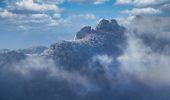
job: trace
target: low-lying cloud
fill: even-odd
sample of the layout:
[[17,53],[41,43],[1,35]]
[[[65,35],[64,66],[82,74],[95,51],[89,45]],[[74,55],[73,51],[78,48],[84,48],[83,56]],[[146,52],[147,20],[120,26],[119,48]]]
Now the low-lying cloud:
[[[93,84],[87,78],[87,76],[83,76],[80,72],[76,71],[70,71],[66,70],[61,67],[57,66],[54,60],[49,58],[43,57],[29,57],[25,59],[18,63],[13,65],[14,67],[14,68],[10,70],[12,70],[24,78],[32,79],[33,78],[38,75],[43,75],[45,77],[50,79],[51,78],[57,81],[63,81],[67,82],[70,87],[71,88],[75,91],[78,91],[74,88],[78,88],[83,91],[90,92],[95,91],[96,88],[97,90],[97,87],[93,86]],[[92,88],[93,90],[91,90]]]
[[141,39],[135,36],[131,35],[130,34],[128,41],[128,46],[124,53],[124,54],[119,57],[118,56],[118,61],[120,61],[121,65],[121,70],[128,75],[129,75],[136,78],[138,80],[151,86],[157,85],[164,86],[169,86],[170,78],[169,70],[170,71],[169,63],[170,59],[170,55],[165,55],[158,53],[154,52],[151,48],[143,43]]

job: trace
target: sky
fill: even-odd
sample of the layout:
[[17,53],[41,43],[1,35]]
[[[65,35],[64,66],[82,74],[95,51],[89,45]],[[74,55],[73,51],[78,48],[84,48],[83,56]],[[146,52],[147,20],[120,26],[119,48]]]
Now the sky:
[[112,19],[114,18],[125,22],[133,16],[139,15],[143,16],[164,17],[170,17],[170,0],[0,0],[0,50],[5,48],[10,49],[15,49],[26,48],[34,46],[40,46],[38,45],[48,46],[53,43],[62,40],[68,40],[73,39],[77,31],[78,31],[84,26],[95,26],[97,22],[101,19]]

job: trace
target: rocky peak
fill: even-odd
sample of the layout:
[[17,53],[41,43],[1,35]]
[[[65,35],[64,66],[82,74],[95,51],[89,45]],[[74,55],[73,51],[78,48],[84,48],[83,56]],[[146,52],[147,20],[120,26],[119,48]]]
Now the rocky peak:
[[76,35],[76,39],[82,39],[83,38],[87,35],[91,33],[92,29],[90,26],[86,26],[82,28]]
[[106,30],[110,29],[110,22],[108,20],[102,19],[96,27],[96,30],[102,31],[106,31]]
[[103,34],[109,34],[107,33],[112,34],[116,36],[119,35],[124,32],[124,28],[118,24],[116,20],[113,19],[109,21],[110,20],[102,19],[98,24],[95,29],[93,29],[89,26],[84,27],[78,32],[77,33],[75,39],[80,39],[84,38],[89,35],[92,34],[96,34],[98,35],[102,33]]
[[110,21],[103,19],[102,19],[96,27],[97,32],[98,31],[109,32],[114,32],[118,30],[120,26],[118,25],[117,21],[113,19]]
[[110,24],[112,27],[117,26],[119,26],[116,20],[112,19],[110,22]]
[[93,29],[89,26],[84,27],[77,33],[75,38],[76,40],[77,41],[71,40],[73,41],[64,41],[58,42],[50,46],[50,48],[46,50],[43,54],[44,56],[51,57],[56,61],[59,66],[65,66],[62,68],[65,68],[71,70],[76,70],[86,67],[84,66],[88,66],[88,63],[91,58],[96,55],[101,55],[105,54],[108,55],[115,56],[115,57],[122,53],[122,49],[120,49],[120,46],[124,47],[123,46],[125,43],[125,38],[124,31],[121,31],[121,26],[119,26],[116,20],[113,20],[109,21],[104,19],[100,21],[100,23],[95,27],[97,28]]

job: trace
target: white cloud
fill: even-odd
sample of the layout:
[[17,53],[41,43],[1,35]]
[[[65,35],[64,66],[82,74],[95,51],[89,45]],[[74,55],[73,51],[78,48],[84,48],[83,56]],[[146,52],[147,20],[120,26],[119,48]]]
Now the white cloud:
[[64,2],[64,0],[34,0],[37,2],[41,3],[54,4],[59,4]]
[[95,91],[95,90],[91,90],[92,88],[94,89],[95,86],[93,85],[87,77],[88,76],[84,76],[77,71],[71,71],[63,69],[63,67],[61,67],[57,66],[54,60],[49,58],[43,57],[37,57],[31,56],[33,57],[29,57],[16,64],[13,65],[13,68],[15,68],[10,70],[17,72],[16,73],[21,75],[22,77],[29,78],[36,77],[34,76],[38,73],[45,72],[48,78],[52,78],[56,80],[63,81],[63,80],[69,83],[67,84],[69,85],[74,89],[73,85],[78,86],[84,90],[88,92],[89,91]]
[[117,5],[126,4],[130,4],[134,1],[132,0],[117,0],[115,4]]
[[[113,68],[113,63],[115,63],[114,60],[114,58],[108,55],[97,55],[93,57],[92,58],[92,62],[90,62],[89,66],[90,66],[90,70],[95,72],[95,71],[103,69],[101,70],[103,70],[106,77],[109,81],[111,81],[111,85],[113,81],[112,80],[114,80],[115,76],[115,74],[117,70],[114,66]],[[90,65],[94,63],[97,62],[101,65],[102,68],[101,68],[97,65],[92,65],[92,66]]]
[[124,53],[118,59],[118,60],[121,64],[121,70],[124,74],[125,72],[127,76],[132,76],[138,80],[139,81],[148,85],[154,86],[155,85],[165,86],[169,86],[170,79],[170,75],[169,73],[170,69],[169,64],[170,66],[170,55],[165,55],[154,52],[149,47],[144,44],[140,38],[138,38],[133,34],[128,34],[128,46]]
[[27,31],[27,28],[26,27],[21,25],[22,26],[18,26],[17,29],[23,31],[23,32]]
[[55,13],[54,15],[53,13],[53,18],[61,18],[61,14]]
[[158,14],[162,12],[158,9],[148,7],[146,8],[134,8],[131,10],[125,10],[121,12],[124,13],[131,15],[136,15],[149,14]]
[[[88,13],[86,14],[75,14],[71,15],[68,17],[64,19],[63,18],[61,22],[64,24],[64,25],[78,29],[76,28],[79,27],[79,28],[83,27],[85,22],[87,22],[97,19],[95,18],[97,17],[93,14]],[[75,22],[74,24],[72,23]],[[84,22],[82,22],[83,20]],[[76,26],[78,27],[75,27]]]
[[[43,27],[47,27],[48,25],[48,29],[52,26],[58,26],[59,24],[59,19],[61,15],[62,11],[58,6],[57,4],[61,3],[64,1],[62,0],[48,0],[48,2],[45,0],[6,0],[6,5],[5,7],[0,9],[0,17],[3,18],[1,21],[0,25],[2,26],[5,32],[9,29],[6,27],[10,27],[11,31],[16,31],[17,29],[17,34],[19,30],[23,30],[23,29],[29,32],[31,30],[33,33],[33,30],[38,31],[41,26],[41,29],[46,29]],[[2,23],[6,23],[5,25]],[[39,31],[38,33],[40,33]]]
[[96,4],[102,4],[110,0],[97,0],[93,3]]
[[79,15],[74,15],[74,17],[80,17],[85,19],[90,20],[96,19],[96,16],[93,14],[81,14]]
[[158,38],[170,39],[170,28],[169,30],[170,24],[170,18],[168,17],[158,17],[154,16],[156,17],[152,16],[135,16],[137,17],[132,17],[131,20],[128,21],[130,21],[129,24],[125,25],[131,30],[134,30],[138,33],[136,34],[143,35],[141,34],[149,35],[153,35]]
[[[118,61],[119,61],[121,65],[121,69],[123,73],[127,73],[125,75],[134,77],[138,80],[145,84],[154,86],[155,85],[165,86],[169,86],[170,78],[169,79],[170,75],[169,73],[170,69],[169,65],[170,63],[170,40],[169,42],[170,36],[170,28],[169,30],[170,24],[170,19],[169,17],[147,16],[132,16],[128,18],[123,19],[125,20],[124,25],[129,33],[126,33],[128,38],[127,43],[127,49],[125,49],[123,54],[119,57],[118,56]],[[148,42],[147,38],[148,39],[150,40]]]
[[8,11],[9,10],[4,10],[0,11],[0,17],[5,18],[13,18],[17,16],[17,15],[13,13]]
[[110,0],[68,0],[68,2],[78,3],[83,4],[89,3],[96,4],[102,4]]
[[124,4],[134,4],[139,6],[144,5],[148,5],[159,4],[170,1],[168,0],[117,0],[115,4],[119,5]]
[[166,3],[168,4],[164,4],[160,6],[160,9],[165,12],[169,13],[170,9],[170,3]]
[[17,9],[22,9],[23,11],[23,9],[27,10],[40,11],[53,11],[58,12],[61,10],[54,4],[49,4],[41,3],[43,4],[35,3],[34,0],[23,0],[21,1],[16,2],[15,7],[14,5],[15,8],[12,8],[15,9],[16,8]]
[[[112,58],[107,55],[96,55],[98,56],[94,56],[92,61],[95,62],[95,61],[99,61],[99,62],[102,66],[107,67],[112,63],[113,59],[114,58]],[[106,67],[106,69],[107,69],[107,68]]]
[[41,19],[48,18],[50,17],[46,14],[32,14],[31,16],[32,18]]

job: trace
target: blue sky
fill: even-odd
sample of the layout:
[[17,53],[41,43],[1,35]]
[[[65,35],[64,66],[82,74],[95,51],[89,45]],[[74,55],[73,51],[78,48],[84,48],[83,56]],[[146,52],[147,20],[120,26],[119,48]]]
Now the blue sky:
[[125,19],[129,17],[138,15],[149,16],[164,16],[169,17],[170,5],[169,0],[1,0],[0,3],[0,49],[5,48],[12,49],[25,48],[40,45],[49,46],[50,44],[60,40],[67,39],[73,39],[77,31],[82,27],[86,25],[94,26],[99,20],[103,18],[108,19],[116,18],[121,19]]

